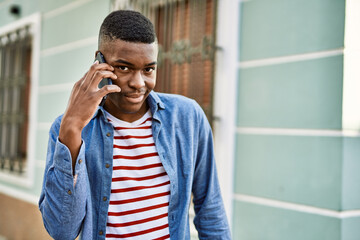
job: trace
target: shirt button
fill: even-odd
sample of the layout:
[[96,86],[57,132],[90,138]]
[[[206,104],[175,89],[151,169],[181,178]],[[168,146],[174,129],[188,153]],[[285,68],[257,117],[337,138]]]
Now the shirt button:
[[103,235],[103,231],[101,229],[99,232],[99,235]]
[[71,190],[68,190],[67,194],[68,193],[70,196],[72,194]]
[[106,164],[105,167],[108,168],[110,167],[110,164]]
[[103,201],[107,201],[107,197],[103,197]]
[[111,135],[109,132],[105,135],[108,137],[112,136]]
[[78,162],[80,165],[82,163],[82,159],[81,158]]

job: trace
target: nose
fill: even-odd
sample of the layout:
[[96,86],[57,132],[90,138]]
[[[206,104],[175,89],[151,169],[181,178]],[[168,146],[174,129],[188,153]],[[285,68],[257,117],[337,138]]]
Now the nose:
[[144,87],[145,85],[145,81],[144,77],[141,72],[142,71],[135,71],[132,77],[129,82],[129,86],[135,89],[139,89]]

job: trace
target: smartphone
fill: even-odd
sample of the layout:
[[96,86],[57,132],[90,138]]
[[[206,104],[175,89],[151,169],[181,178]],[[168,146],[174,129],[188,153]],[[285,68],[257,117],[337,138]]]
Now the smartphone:
[[[101,88],[106,85],[110,85],[112,84],[112,80],[109,78],[103,78],[100,82],[98,86],[100,88]],[[103,54],[100,52],[98,52],[96,56],[95,61],[98,60],[100,64],[101,63],[105,63],[105,60]],[[102,106],[103,106],[106,100],[107,96],[108,95],[105,95],[99,105]]]

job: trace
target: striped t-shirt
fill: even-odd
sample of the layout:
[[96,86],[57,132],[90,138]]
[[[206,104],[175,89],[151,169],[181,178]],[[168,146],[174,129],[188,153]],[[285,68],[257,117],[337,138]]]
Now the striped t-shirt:
[[110,240],[115,239],[141,240],[146,239],[170,239],[168,223],[168,211],[170,191],[170,180],[164,169],[157,152],[152,134],[152,116],[150,110],[140,119],[131,123],[122,121],[107,113],[106,114],[109,121],[114,127],[113,172],[112,179],[110,200],[108,212],[106,232],[106,239]]

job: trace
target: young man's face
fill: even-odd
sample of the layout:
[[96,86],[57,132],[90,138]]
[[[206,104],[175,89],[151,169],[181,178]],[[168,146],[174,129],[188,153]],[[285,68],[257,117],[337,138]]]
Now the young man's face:
[[147,44],[145,43],[136,43],[128,42],[116,39],[116,40],[105,41],[100,46],[99,51],[103,54],[105,59],[108,64],[114,67],[114,72],[117,76],[117,80],[112,80],[113,84],[118,85],[121,89],[120,93],[109,94],[104,106],[109,113],[122,120],[130,122],[137,120],[148,110],[146,99],[150,92],[150,91],[154,89],[156,81],[156,67],[158,48],[156,43]]

